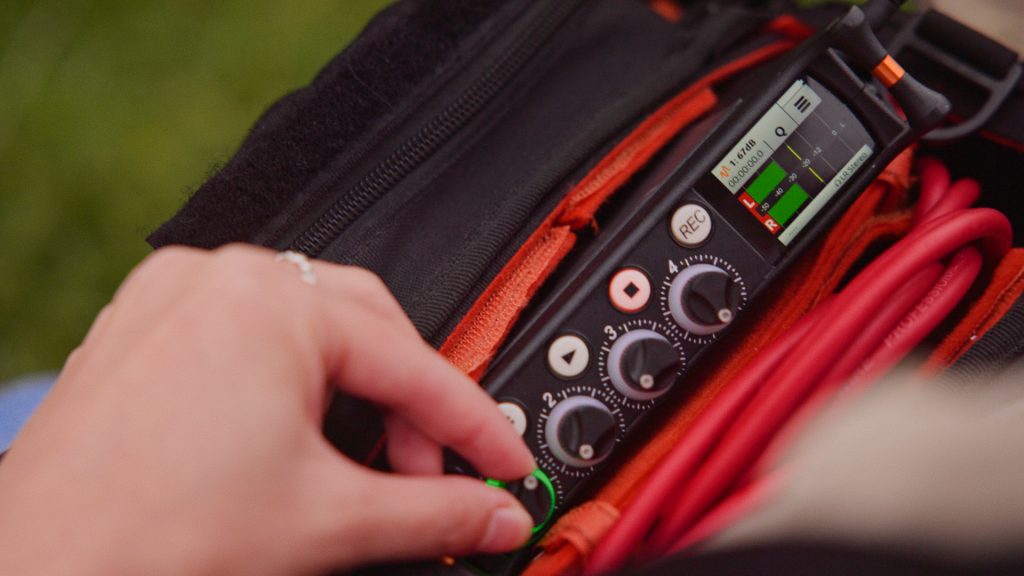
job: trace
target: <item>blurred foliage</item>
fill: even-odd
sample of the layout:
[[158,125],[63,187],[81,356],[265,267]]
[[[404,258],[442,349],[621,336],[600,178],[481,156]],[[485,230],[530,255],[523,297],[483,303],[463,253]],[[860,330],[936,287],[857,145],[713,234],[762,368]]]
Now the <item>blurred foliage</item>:
[[0,379],[37,370],[58,368],[128,271],[149,252],[144,236],[172,214],[217,165],[227,160],[261,112],[281,95],[304,84],[386,4],[386,0],[228,0],[217,2],[190,0],[5,0],[0,12],[0,360]]

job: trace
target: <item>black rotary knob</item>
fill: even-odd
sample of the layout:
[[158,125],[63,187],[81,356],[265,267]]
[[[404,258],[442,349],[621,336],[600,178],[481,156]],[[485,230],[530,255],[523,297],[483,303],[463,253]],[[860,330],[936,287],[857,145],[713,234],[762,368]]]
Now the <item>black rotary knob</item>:
[[712,334],[722,329],[732,321],[742,301],[741,286],[730,274],[718,267],[708,264],[696,264],[685,269],[676,276],[672,283],[669,294],[669,307],[674,320],[683,328],[689,332],[700,335]]
[[549,416],[545,429],[546,441],[553,455],[567,465],[580,468],[592,466],[604,460],[614,447],[617,422],[610,409],[597,399],[587,396],[573,396],[557,404]]
[[629,331],[615,341],[608,355],[608,372],[613,386],[627,397],[637,400],[649,400],[662,394],[674,384],[682,367],[682,363],[678,352],[664,336],[652,330],[639,329]]
[[688,282],[683,292],[683,305],[689,317],[706,326],[712,326],[720,324],[728,324],[732,319],[740,303],[740,288],[730,275],[720,270],[710,272],[705,272],[698,274]]

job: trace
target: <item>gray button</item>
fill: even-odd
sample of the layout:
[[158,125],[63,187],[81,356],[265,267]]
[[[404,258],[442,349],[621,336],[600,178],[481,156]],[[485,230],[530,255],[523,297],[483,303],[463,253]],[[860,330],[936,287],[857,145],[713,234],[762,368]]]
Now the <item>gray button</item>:
[[518,435],[523,436],[527,429],[528,424],[526,412],[519,406],[512,402],[503,402],[498,404],[499,409],[512,425]]
[[693,248],[705,243],[712,231],[713,223],[710,213],[702,206],[695,204],[686,204],[677,209],[672,215],[670,223],[671,233],[675,241],[683,247]]

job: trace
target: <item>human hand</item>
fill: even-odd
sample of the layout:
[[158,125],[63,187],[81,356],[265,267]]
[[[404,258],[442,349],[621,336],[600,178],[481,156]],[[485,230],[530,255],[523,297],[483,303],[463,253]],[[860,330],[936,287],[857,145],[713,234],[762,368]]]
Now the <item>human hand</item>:
[[[531,455],[486,394],[424,343],[379,279],[360,269],[313,262],[316,285],[305,284],[296,267],[254,247],[233,246],[210,252],[181,248],[164,249],[150,257],[131,274],[68,361],[55,387],[0,465],[0,574],[306,574],[382,561],[510,550],[526,541],[532,522],[511,495],[470,478],[441,475],[441,445],[453,448],[488,476],[509,480],[527,475],[535,466]],[[374,472],[343,457],[321,436],[320,426],[330,383],[379,405],[387,416],[389,458],[397,474]]]

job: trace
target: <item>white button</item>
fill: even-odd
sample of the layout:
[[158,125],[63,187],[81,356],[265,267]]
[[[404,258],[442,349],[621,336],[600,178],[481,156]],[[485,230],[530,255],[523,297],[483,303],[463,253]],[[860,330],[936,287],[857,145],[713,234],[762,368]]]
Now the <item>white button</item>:
[[504,414],[515,430],[518,435],[523,436],[528,426],[526,412],[517,404],[510,402],[503,402],[498,404],[499,410]]
[[689,248],[694,248],[705,242],[711,233],[713,224],[711,216],[707,210],[698,204],[686,204],[677,209],[671,217],[670,226],[672,235],[675,241],[682,246]]
[[651,284],[649,278],[644,272],[636,268],[624,268],[616,273],[612,278],[609,284],[609,297],[612,304],[616,309],[624,313],[635,313],[644,309],[650,300],[651,294]]
[[575,378],[581,375],[586,369],[589,363],[589,349],[583,339],[576,335],[568,334],[555,339],[549,347],[547,357],[549,367],[556,376],[567,379]]

